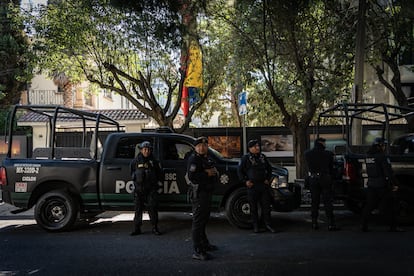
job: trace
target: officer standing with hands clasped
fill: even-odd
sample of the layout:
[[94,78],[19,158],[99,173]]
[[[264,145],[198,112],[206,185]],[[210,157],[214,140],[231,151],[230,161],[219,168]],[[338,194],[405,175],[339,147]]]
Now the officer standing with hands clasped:
[[381,137],[377,137],[368,151],[366,159],[366,168],[368,176],[367,189],[367,201],[362,214],[362,222],[361,231],[368,232],[368,221],[372,211],[378,206],[384,209],[388,209],[389,221],[390,227],[389,231],[394,232],[399,232],[404,231],[397,227],[395,201],[395,194],[398,190],[397,180],[395,179],[389,158],[385,154],[385,148],[387,141]]
[[140,151],[135,158],[131,161],[130,166],[132,178],[135,187],[134,192],[135,215],[134,218],[134,230],[131,234],[132,236],[141,234],[142,218],[144,206],[147,205],[150,219],[152,226],[152,233],[156,235],[162,235],[158,228],[158,183],[160,179],[161,169],[159,162],[154,159],[152,153],[152,144],[148,141],[144,141],[139,146]]
[[253,226],[254,233],[259,233],[259,223],[258,204],[261,204],[262,216],[266,229],[272,233],[276,233],[271,224],[271,205],[270,182],[272,174],[271,166],[266,157],[261,151],[259,141],[255,139],[248,142],[248,147],[249,153],[243,156],[238,167],[238,174],[240,181],[246,185],[248,199],[250,206],[250,210]]
[[192,258],[198,260],[207,260],[211,258],[207,251],[217,250],[217,247],[208,241],[206,233],[206,226],[210,216],[211,207],[212,193],[214,186],[218,184],[218,172],[212,161],[208,156],[208,141],[206,137],[199,137],[194,142],[195,150],[189,158],[187,166],[187,176],[188,183],[192,192],[191,195],[193,218],[192,225],[192,236],[194,251]]
[[320,201],[321,194],[322,195],[326,216],[328,220],[328,230],[333,231],[340,230],[335,224],[333,211],[333,207],[332,176],[334,172],[333,164],[334,160],[334,157],[332,152],[326,150],[326,139],[319,137],[314,141],[314,148],[305,152],[305,157],[309,172],[309,180],[311,195],[311,207],[312,229],[316,230],[319,229],[318,220]]

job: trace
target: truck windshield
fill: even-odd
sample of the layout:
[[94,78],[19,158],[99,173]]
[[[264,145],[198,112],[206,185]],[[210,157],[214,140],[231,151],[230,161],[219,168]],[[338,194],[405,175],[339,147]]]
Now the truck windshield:
[[229,159],[225,157],[220,153],[216,150],[210,147],[209,148],[209,153],[213,155],[215,157],[219,159]]

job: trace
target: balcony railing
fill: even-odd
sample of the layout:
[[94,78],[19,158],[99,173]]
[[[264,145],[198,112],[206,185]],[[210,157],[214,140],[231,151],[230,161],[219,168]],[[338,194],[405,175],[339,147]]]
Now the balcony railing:
[[59,92],[56,90],[29,90],[29,95],[28,100],[29,104],[48,104],[63,105],[64,103],[63,96],[63,92]]

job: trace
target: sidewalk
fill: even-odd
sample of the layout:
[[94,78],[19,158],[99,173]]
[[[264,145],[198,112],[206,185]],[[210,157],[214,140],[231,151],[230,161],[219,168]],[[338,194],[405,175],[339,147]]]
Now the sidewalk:
[[9,219],[16,218],[25,219],[25,218],[29,219],[33,219],[34,217],[34,213],[33,209],[27,210],[27,211],[16,214],[11,213],[12,211],[17,210],[19,209],[9,204],[3,202],[1,203],[0,204],[0,219]]

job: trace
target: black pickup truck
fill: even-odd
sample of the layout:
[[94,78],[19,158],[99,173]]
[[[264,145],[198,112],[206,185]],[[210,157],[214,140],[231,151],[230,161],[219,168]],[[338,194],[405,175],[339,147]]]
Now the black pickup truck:
[[[4,201],[25,210],[35,206],[34,214],[38,225],[49,231],[61,231],[70,229],[79,218],[91,217],[108,210],[133,211],[133,183],[130,178],[129,164],[136,153],[136,145],[146,140],[152,142],[154,157],[160,161],[163,172],[163,180],[159,183],[160,203],[160,211],[191,211],[190,204],[187,198],[187,185],[184,178],[188,154],[193,151],[193,137],[172,133],[164,130],[156,132],[128,133],[120,132],[118,123],[103,115],[56,106],[16,106],[13,110],[9,129],[13,129],[17,115],[23,112],[36,113],[45,117],[50,127],[50,142],[48,147],[34,149],[31,157],[22,159],[14,158],[11,152],[13,141],[13,132],[8,132],[8,154],[0,169],[0,190]],[[250,227],[250,211],[245,188],[237,178],[238,159],[227,159],[210,147],[209,152],[220,174],[220,183],[215,189],[213,197],[213,206],[218,210],[224,209],[231,224],[243,228]],[[290,211],[300,206],[301,198],[301,187],[288,181],[288,172],[284,167],[272,166],[273,180],[271,184],[273,196],[273,209],[277,211]],[[85,138],[79,147],[55,147],[58,128],[64,121],[70,121],[72,130],[80,123],[79,129]],[[114,131],[103,140],[99,134],[101,128]]]
[[[401,220],[412,221],[414,217],[414,134],[406,133],[409,127],[400,128],[408,123],[406,119],[414,115],[414,109],[385,104],[373,104],[363,103],[359,104],[343,103],[328,109],[319,114],[317,128],[317,135],[323,136],[320,132],[322,123],[326,120],[336,120],[336,124],[342,125],[342,138],[334,141],[333,149],[336,160],[336,167],[337,171],[334,189],[336,198],[344,200],[349,209],[356,213],[360,213],[365,202],[367,177],[366,168],[366,160],[371,157],[366,153],[376,137],[382,137],[389,141],[386,148],[386,152],[390,159],[393,170],[400,186],[397,194],[399,202]],[[353,126],[359,120],[361,124],[361,140],[357,143],[352,143],[353,131]]]

